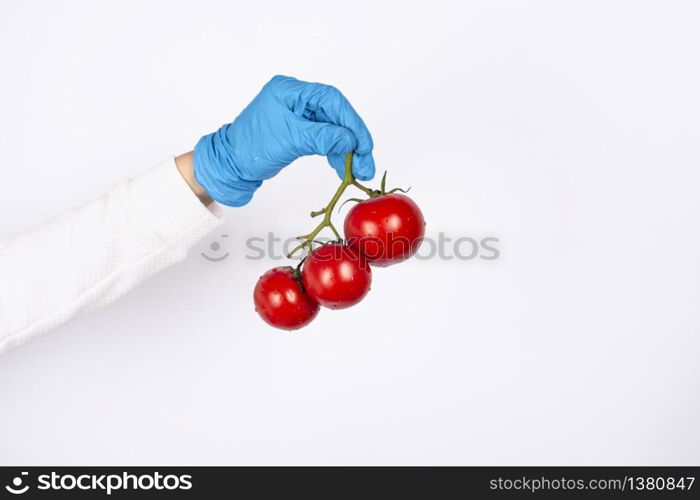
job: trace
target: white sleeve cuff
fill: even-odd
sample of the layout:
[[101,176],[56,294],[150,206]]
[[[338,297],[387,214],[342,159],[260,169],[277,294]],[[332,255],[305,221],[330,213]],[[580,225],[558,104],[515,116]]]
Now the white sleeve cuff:
[[224,222],[221,208],[214,202],[208,208],[203,204],[191,189],[178,170],[172,157],[143,174],[130,180],[127,188],[132,202],[151,229],[163,239],[173,249],[185,252],[206,234]]

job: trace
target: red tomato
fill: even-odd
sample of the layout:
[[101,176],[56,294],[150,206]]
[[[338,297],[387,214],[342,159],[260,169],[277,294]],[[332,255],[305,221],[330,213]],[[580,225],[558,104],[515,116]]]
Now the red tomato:
[[329,244],[315,249],[305,260],[302,270],[302,280],[305,288],[310,295],[323,306],[333,309],[343,309],[356,304],[368,293],[371,283],[371,270],[365,259],[354,249],[344,245],[336,244]]
[[375,266],[385,267],[406,260],[416,252],[423,239],[425,231],[425,222],[419,207],[407,196],[396,193],[378,196],[364,201],[357,204],[348,212],[344,224],[345,237],[349,245],[356,249]]
[[286,330],[295,330],[307,325],[315,318],[319,311],[319,304],[310,297],[303,289],[299,280],[294,277],[294,268],[288,267],[275,267],[268,271],[258,280],[254,292],[255,309],[264,321],[274,327]]

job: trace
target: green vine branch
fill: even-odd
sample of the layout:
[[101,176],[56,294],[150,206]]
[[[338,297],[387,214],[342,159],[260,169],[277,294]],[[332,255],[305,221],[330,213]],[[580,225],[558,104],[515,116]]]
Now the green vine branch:
[[352,172],[353,153],[351,152],[345,156],[345,170],[343,180],[330,201],[322,210],[313,211],[309,214],[313,218],[323,215],[323,220],[309,233],[296,238],[302,242],[290,252],[286,257],[290,258],[299,250],[306,248],[311,253],[315,237],[325,228],[330,228],[334,235],[338,240],[342,239],[339,233],[331,221],[331,215],[340,198],[348,186],[352,185],[372,197],[378,195],[375,191],[360,184],[355,178]]

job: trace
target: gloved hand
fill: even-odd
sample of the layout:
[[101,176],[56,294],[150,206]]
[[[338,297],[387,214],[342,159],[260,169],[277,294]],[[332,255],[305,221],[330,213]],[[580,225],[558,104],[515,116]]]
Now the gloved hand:
[[272,78],[233,122],[223,126],[215,133],[205,136],[199,141],[194,150],[194,166],[195,178],[214,200],[226,205],[235,207],[247,204],[264,179],[269,179],[300,156],[314,154],[327,155],[329,162],[342,179],[344,175],[344,158],[346,153],[354,150],[353,173],[358,180],[369,180],[375,175],[375,167],[372,153],[373,143],[370,134],[362,120],[342,94],[335,88],[324,84],[303,82],[293,78],[278,75]]

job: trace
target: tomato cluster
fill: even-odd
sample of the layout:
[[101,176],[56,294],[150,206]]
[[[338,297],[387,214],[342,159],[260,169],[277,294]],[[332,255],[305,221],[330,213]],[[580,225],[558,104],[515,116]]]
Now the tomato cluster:
[[[254,291],[254,300],[257,313],[271,326],[287,330],[293,330],[306,326],[317,316],[320,306],[332,309],[342,309],[355,305],[365,297],[370,289],[372,278],[371,266],[384,267],[404,261],[416,252],[424,237],[425,223],[421,210],[407,195],[384,191],[384,178],[380,192],[365,188],[355,181],[348,166],[346,178],[328,207],[311,215],[326,214],[324,221],[312,233],[299,238],[307,240],[299,248],[306,246],[311,250],[309,254],[296,269],[289,267],[280,267],[272,269],[260,277]],[[348,213],[344,222],[344,240],[340,240],[312,249],[313,239],[322,227],[330,227],[338,237],[337,232],[330,221],[330,214],[340,195],[348,185],[354,185],[369,194],[370,198],[356,204]]]

